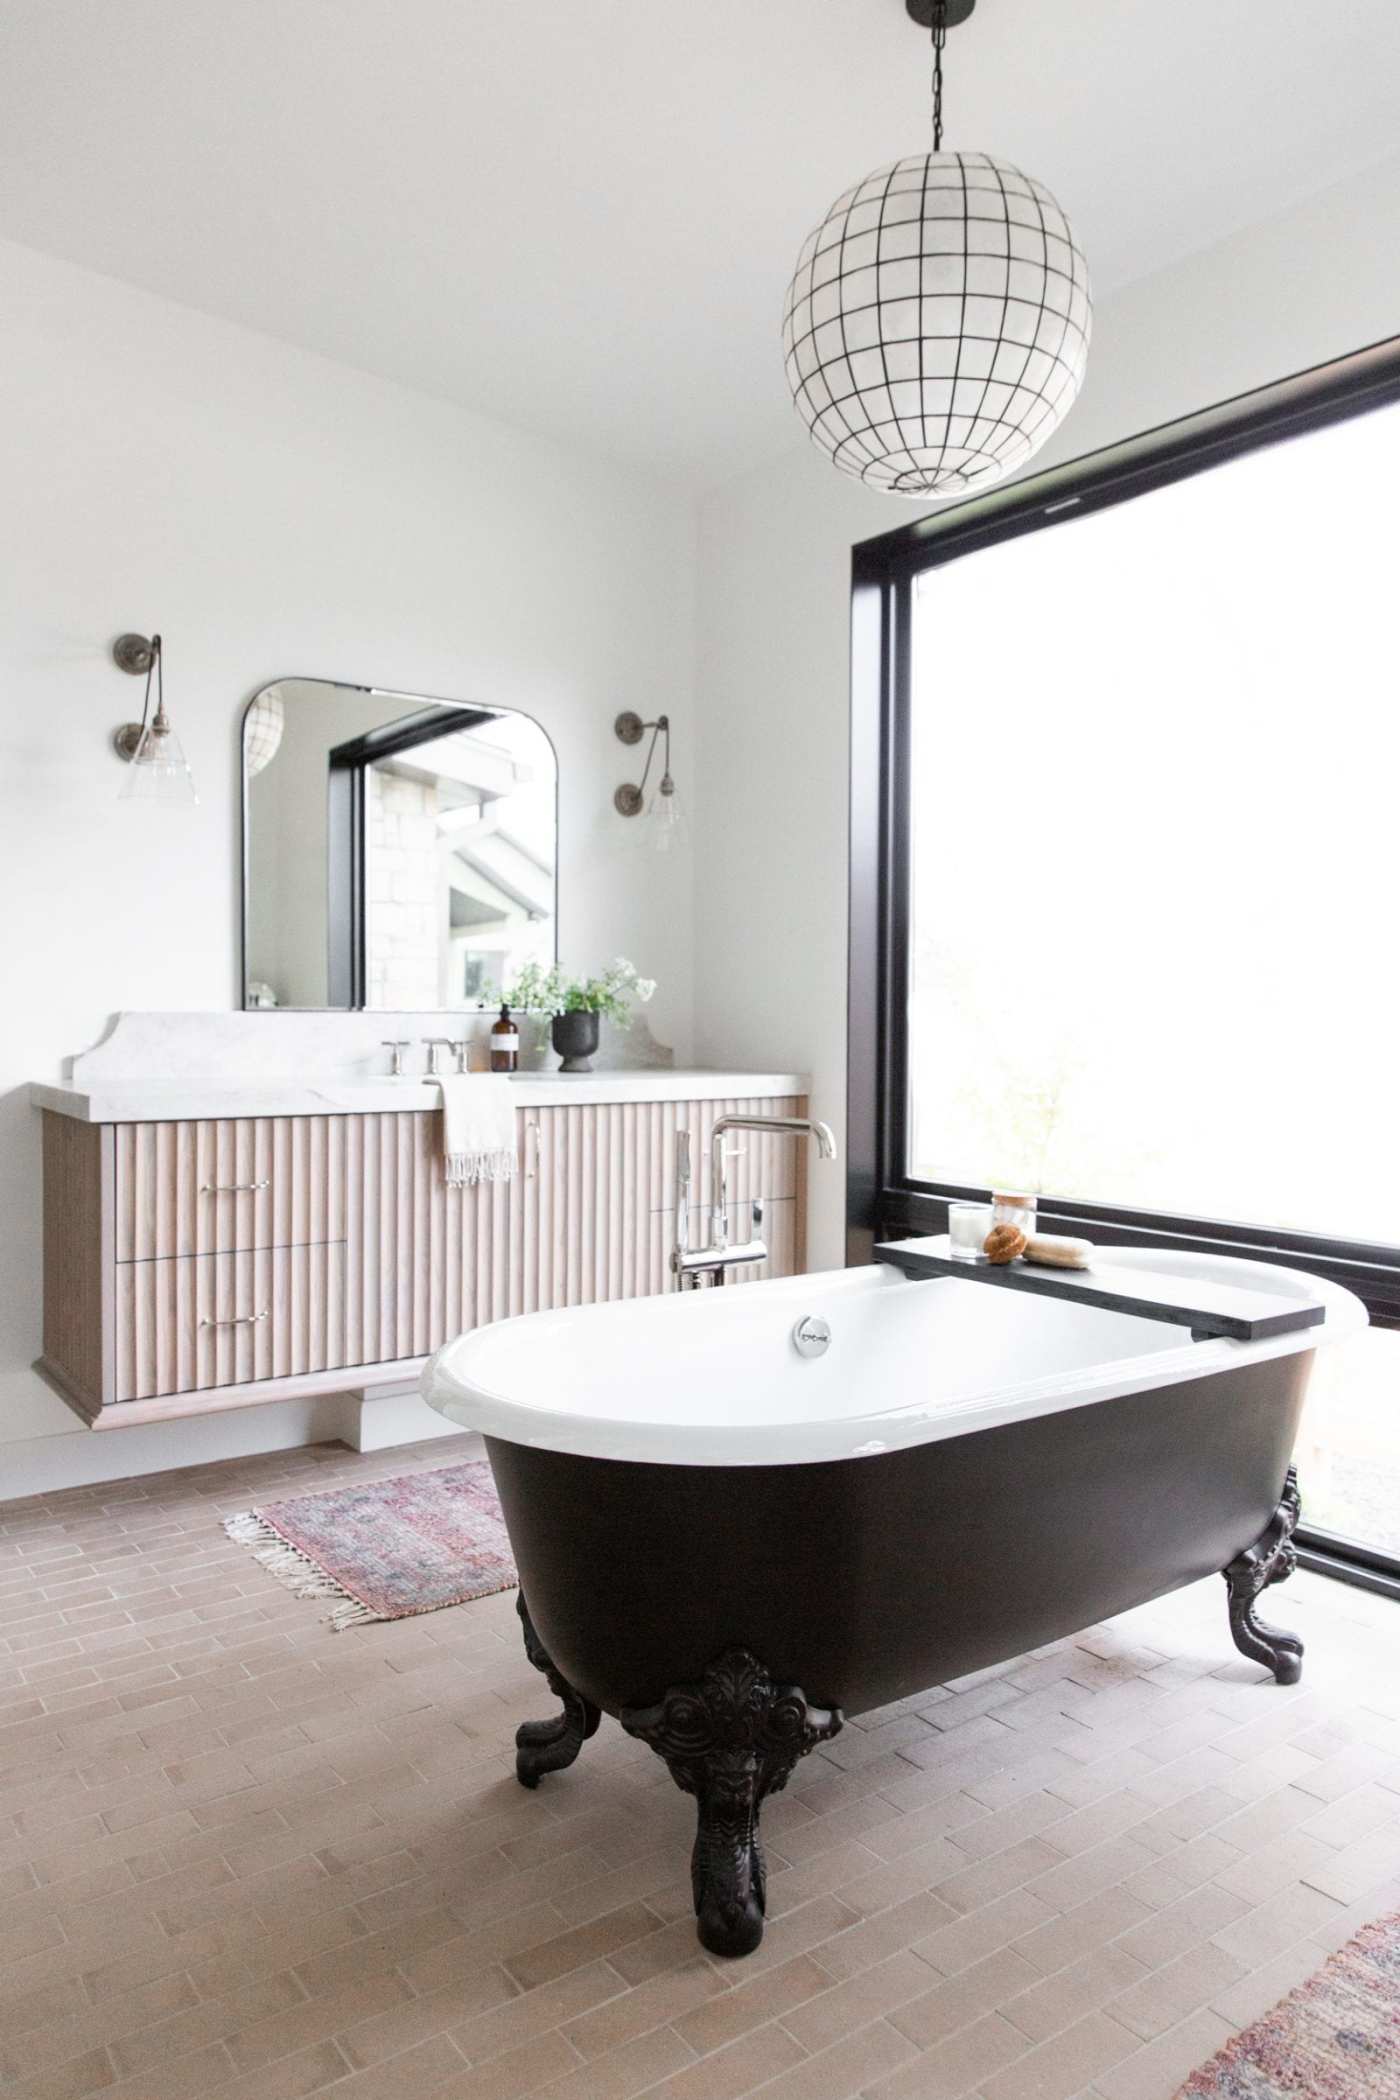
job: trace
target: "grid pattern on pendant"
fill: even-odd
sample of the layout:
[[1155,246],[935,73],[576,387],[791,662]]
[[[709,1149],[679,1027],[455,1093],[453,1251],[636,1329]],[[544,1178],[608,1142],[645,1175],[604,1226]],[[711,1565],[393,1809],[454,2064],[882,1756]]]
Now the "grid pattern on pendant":
[[905,495],[959,494],[1001,478],[1040,448],[1072,406],[1083,378],[1092,326],[1088,271],[1064,213],[1046,188],[1007,163],[983,154],[939,153],[899,159],[843,194],[804,245],[787,296],[783,334],[788,383],[812,437],[842,470],[878,487]]

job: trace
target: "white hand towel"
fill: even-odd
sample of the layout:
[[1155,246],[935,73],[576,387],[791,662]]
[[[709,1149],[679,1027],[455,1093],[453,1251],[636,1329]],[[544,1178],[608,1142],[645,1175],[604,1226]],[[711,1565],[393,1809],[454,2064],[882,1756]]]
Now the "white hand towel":
[[443,1138],[446,1182],[450,1187],[511,1180],[518,1169],[514,1097],[509,1078],[499,1074],[461,1074],[438,1078],[443,1100]]

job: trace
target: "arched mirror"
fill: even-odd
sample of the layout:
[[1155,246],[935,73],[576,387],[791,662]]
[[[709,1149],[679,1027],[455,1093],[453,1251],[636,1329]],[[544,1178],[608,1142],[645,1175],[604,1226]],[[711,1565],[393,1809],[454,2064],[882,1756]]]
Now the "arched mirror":
[[492,1005],[524,963],[551,964],[556,954],[557,769],[552,744],[539,724],[524,714],[324,681],[287,677],[261,690],[247,706],[242,735],[244,844],[243,997],[248,1008],[467,1009]]

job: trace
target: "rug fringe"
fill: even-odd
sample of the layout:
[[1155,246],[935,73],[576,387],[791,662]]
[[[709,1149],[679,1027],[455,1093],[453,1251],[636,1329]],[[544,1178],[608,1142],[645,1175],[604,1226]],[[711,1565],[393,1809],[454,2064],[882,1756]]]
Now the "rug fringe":
[[291,1593],[305,1599],[332,1598],[338,1601],[326,1620],[337,1632],[358,1624],[376,1622],[386,1617],[355,1597],[339,1581],[283,1536],[254,1509],[225,1518],[222,1528],[231,1539],[249,1549],[254,1559]]

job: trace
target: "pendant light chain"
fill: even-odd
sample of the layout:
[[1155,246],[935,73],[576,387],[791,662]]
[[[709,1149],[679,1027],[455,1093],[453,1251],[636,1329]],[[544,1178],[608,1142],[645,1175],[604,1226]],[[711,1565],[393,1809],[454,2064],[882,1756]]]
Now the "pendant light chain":
[[947,28],[947,11],[946,0],[935,0],[932,16],[932,46],[933,50],[932,95],[933,149],[935,155],[941,151],[943,132],[943,52],[946,44]]
[[802,246],[788,288],[783,321],[784,370],[798,412],[818,448],[843,472],[874,488],[914,499],[960,497],[991,485],[1029,461],[1062,422],[1076,400],[1085,371],[1092,323],[1088,271],[1068,220],[1050,190],[1013,164],[989,153],[947,150],[944,145],[944,56],[948,31],[969,19],[977,0],[881,0],[918,23],[931,59],[931,147],[880,165],[842,192]]

